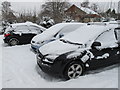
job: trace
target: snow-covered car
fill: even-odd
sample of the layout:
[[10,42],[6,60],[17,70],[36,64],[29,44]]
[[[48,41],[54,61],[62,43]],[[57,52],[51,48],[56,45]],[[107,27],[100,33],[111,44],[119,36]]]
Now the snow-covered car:
[[38,25],[31,22],[27,22],[25,23],[20,23],[12,24],[5,30],[4,37],[4,42],[7,43],[12,46],[20,44],[26,44],[30,43],[31,39],[36,35],[41,33],[45,30],[47,30],[43,27]]
[[49,43],[39,48],[39,52],[37,54],[37,63],[42,70],[43,71],[49,74],[58,75],[59,75],[65,78],[66,79],[76,78],[77,77],[84,74],[84,72],[88,70],[100,68],[106,66],[113,65],[111,64],[119,63],[120,59],[120,28],[113,29],[109,29],[109,28],[105,26],[91,25],[87,25],[89,26],[84,26],[76,30],[57,40]]
[[82,26],[87,25],[86,23],[60,23],[58,24],[57,24],[51,27],[42,33],[38,35],[37,35],[34,37],[33,38],[31,41],[31,49],[35,54],[38,50],[40,46],[41,47],[43,45],[55,40],[58,39],[71,32]]

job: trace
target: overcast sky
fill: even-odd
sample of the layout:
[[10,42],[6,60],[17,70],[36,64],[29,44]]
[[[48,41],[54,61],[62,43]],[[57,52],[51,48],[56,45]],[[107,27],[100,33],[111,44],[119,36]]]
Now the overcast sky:
[[[44,0],[0,0],[0,3],[4,1],[8,1],[11,2],[12,8],[11,6],[12,10],[14,10],[16,12],[23,12],[24,10],[28,10],[26,11],[31,10],[31,11],[36,10],[38,12],[40,12],[41,8],[41,5],[46,1]],[[94,0],[89,0],[89,2],[93,3],[93,2],[98,4],[102,11],[104,10],[104,11],[108,9],[110,6],[111,1],[112,3],[112,8],[116,9],[116,12],[118,7],[116,6],[118,6],[117,3],[119,1],[120,1],[120,0]],[[75,4],[79,4],[77,5],[81,4],[77,2],[82,2],[85,0],[66,0]]]
[[[44,2],[46,0],[8,0],[7,1],[14,2]],[[110,1],[115,2],[116,2],[120,1],[120,0],[88,0],[91,2],[112,2]],[[85,0],[68,0],[66,1],[75,2],[83,2]],[[5,1],[7,0],[1,0],[1,1]]]

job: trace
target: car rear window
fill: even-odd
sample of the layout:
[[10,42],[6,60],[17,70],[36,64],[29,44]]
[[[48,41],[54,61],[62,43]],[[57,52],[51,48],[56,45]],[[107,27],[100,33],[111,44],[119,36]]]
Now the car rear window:
[[15,31],[28,32],[29,30],[27,25],[19,25],[21,26],[17,26],[15,29]]

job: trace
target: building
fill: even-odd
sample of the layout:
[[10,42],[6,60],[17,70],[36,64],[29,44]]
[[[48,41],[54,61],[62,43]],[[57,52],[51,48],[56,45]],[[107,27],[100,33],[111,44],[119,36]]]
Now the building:
[[82,22],[86,22],[95,21],[93,22],[97,21],[100,21],[101,16],[96,12],[88,8],[83,7],[79,7],[75,5],[73,5],[65,11],[65,15],[67,19],[68,18],[76,21]]

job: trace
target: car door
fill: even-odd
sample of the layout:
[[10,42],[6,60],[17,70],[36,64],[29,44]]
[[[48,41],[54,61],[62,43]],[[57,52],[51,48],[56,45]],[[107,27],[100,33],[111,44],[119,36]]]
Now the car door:
[[89,63],[91,68],[97,68],[106,66],[111,65],[117,63],[118,63],[118,56],[119,50],[117,42],[115,35],[115,34],[114,30],[109,30],[107,31],[106,31],[101,34],[96,38],[94,42],[100,42],[101,44],[101,46],[97,46],[97,47],[91,49],[90,51],[93,53],[94,57]]
[[[117,42],[118,43],[118,48],[119,50],[117,54],[118,55],[118,60],[120,60],[120,27],[117,28],[115,28],[115,36],[116,36]],[[120,61],[119,62],[120,62]]]
[[34,36],[43,32],[42,31],[39,27],[33,25],[29,25],[31,26],[28,26],[29,30],[29,41],[31,41]]
[[28,43],[29,39],[29,32],[28,34],[29,30],[27,25],[20,25],[16,27],[15,30],[19,36],[20,42],[23,43]]

